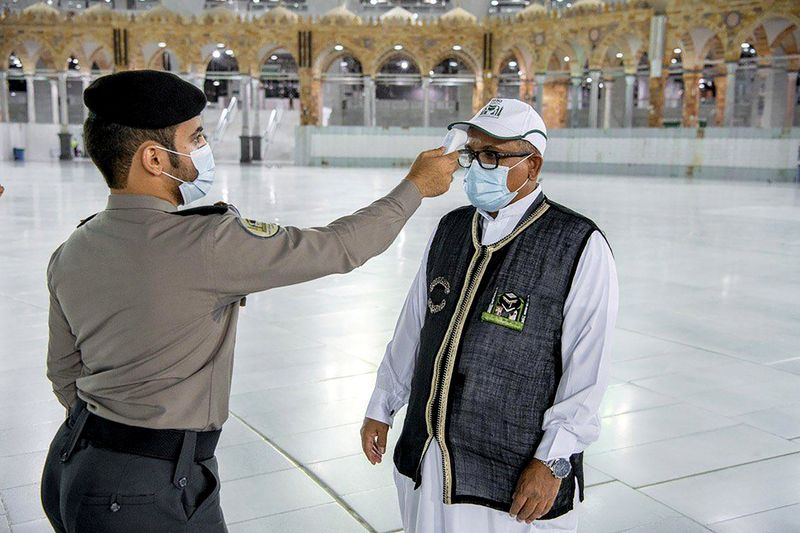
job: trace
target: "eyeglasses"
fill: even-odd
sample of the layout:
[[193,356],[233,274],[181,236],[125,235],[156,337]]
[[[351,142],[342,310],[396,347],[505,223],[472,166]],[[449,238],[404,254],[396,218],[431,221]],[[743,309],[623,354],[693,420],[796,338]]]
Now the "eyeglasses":
[[492,170],[497,168],[501,159],[530,156],[533,152],[499,152],[492,150],[484,150],[474,151],[468,148],[459,149],[459,154],[458,163],[463,168],[469,168],[476,158],[481,168],[488,170]]

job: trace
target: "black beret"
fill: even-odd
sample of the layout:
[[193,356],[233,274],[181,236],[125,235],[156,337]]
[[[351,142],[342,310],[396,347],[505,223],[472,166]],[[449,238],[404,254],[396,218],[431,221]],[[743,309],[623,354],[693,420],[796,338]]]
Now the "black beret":
[[138,129],[160,129],[179,124],[201,114],[207,102],[204,92],[192,84],[169,72],[150,70],[134,70],[115,73],[97,78],[84,90],[84,103],[90,111],[106,121]]

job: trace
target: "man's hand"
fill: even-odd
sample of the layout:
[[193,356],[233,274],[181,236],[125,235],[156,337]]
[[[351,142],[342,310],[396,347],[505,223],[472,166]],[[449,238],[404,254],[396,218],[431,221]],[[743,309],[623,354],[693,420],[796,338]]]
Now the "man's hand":
[[443,147],[432,150],[424,151],[418,155],[408,174],[406,179],[414,183],[423,197],[434,197],[445,193],[449,188],[453,178],[453,173],[458,169],[458,151],[445,155]]
[[362,449],[370,463],[374,465],[382,461],[382,457],[386,450],[387,440],[389,425],[369,418],[365,418],[361,430]]
[[520,522],[524,521],[529,524],[544,515],[551,509],[561,484],[561,480],[555,477],[547,466],[537,459],[533,459],[525,469],[518,480],[509,514]]

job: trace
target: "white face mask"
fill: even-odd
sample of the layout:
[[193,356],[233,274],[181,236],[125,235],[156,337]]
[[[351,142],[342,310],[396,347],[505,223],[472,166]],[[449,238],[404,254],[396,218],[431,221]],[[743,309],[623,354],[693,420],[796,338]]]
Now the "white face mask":
[[186,181],[176,177],[166,172],[162,171],[162,173],[175,180],[181,183],[179,190],[183,199],[184,205],[200,199],[207,195],[213,185],[215,173],[215,164],[210,145],[206,144],[188,154],[178,152],[159,146],[157,148],[179,155],[190,157],[195,168],[198,172],[197,178],[192,181]]

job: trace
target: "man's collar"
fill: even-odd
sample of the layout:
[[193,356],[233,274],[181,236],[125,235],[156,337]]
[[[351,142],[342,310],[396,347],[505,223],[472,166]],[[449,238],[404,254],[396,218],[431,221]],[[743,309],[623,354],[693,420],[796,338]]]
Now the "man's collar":
[[155,196],[143,195],[119,194],[109,194],[106,210],[123,209],[151,209],[171,213],[177,211],[177,207],[171,203]]
[[539,196],[542,192],[541,185],[537,183],[536,188],[527,195],[521,199],[499,210],[495,219],[489,213],[482,209],[478,209],[479,214],[484,218],[491,221],[499,220],[514,216],[521,217]]

